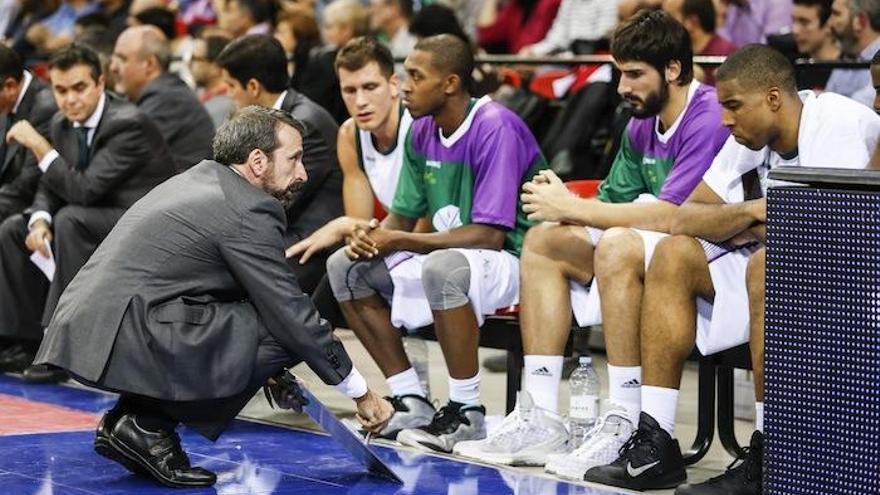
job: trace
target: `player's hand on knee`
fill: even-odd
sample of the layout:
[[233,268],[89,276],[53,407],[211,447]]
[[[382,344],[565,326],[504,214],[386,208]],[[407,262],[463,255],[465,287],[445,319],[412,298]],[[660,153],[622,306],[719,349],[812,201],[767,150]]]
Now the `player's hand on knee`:
[[370,432],[377,433],[382,430],[394,413],[394,409],[390,402],[369,389],[365,395],[355,400],[357,405],[357,418],[365,429]]

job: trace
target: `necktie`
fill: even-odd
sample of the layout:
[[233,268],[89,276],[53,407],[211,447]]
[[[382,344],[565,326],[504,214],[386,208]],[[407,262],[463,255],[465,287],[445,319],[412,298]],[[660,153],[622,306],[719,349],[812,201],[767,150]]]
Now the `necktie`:
[[89,161],[88,132],[89,130],[86,126],[76,127],[78,147],[78,154],[77,169],[81,171],[85,170],[88,167]]

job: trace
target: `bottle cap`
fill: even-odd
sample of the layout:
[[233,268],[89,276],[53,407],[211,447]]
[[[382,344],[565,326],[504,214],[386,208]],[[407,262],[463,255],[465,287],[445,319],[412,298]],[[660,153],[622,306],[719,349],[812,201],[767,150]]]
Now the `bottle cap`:
[[591,364],[592,362],[591,356],[579,356],[578,360],[579,364]]

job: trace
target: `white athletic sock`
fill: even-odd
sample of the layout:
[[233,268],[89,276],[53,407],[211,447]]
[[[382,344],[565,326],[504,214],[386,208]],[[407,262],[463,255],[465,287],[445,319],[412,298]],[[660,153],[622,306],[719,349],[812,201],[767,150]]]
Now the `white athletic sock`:
[[459,380],[451,377],[448,378],[449,386],[449,400],[471,406],[479,405],[479,395],[480,375],[479,372],[473,377]]
[[755,417],[755,426],[756,430],[762,433],[764,432],[764,402],[756,402],[755,405],[756,416]]
[[523,390],[529,393],[538,407],[558,414],[558,399],[563,363],[563,356],[549,355],[525,355],[524,360],[524,377]]
[[651,386],[642,386],[641,390],[642,402],[642,411],[652,417],[667,433],[674,438],[676,413],[677,413],[677,403],[679,395],[679,390],[670,388]]
[[641,393],[642,389],[641,378],[642,370],[641,366],[615,366],[608,363],[607,367],[609,379],[609,399],[614,403],[622,406],[626,409],[628,418],[635,426],[638,422],[641,409]]
[[393,396],[408,395],[416,395],[424,397],[425,393],[422,389],[420,380],[414,368],[411,367],[399,373],[386,378],[387,383]]

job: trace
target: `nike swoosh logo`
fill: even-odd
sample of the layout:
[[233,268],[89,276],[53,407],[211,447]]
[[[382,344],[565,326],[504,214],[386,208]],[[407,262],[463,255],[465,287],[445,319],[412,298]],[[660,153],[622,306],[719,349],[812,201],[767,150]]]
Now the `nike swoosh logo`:
[[660,461],[655,461],[655,462],[644,465],[638,468],[634,468],[631,463],[627,463],[626,470],[629,475],[634,478],[638,477],[646,471],[652,468],[660,463]]

